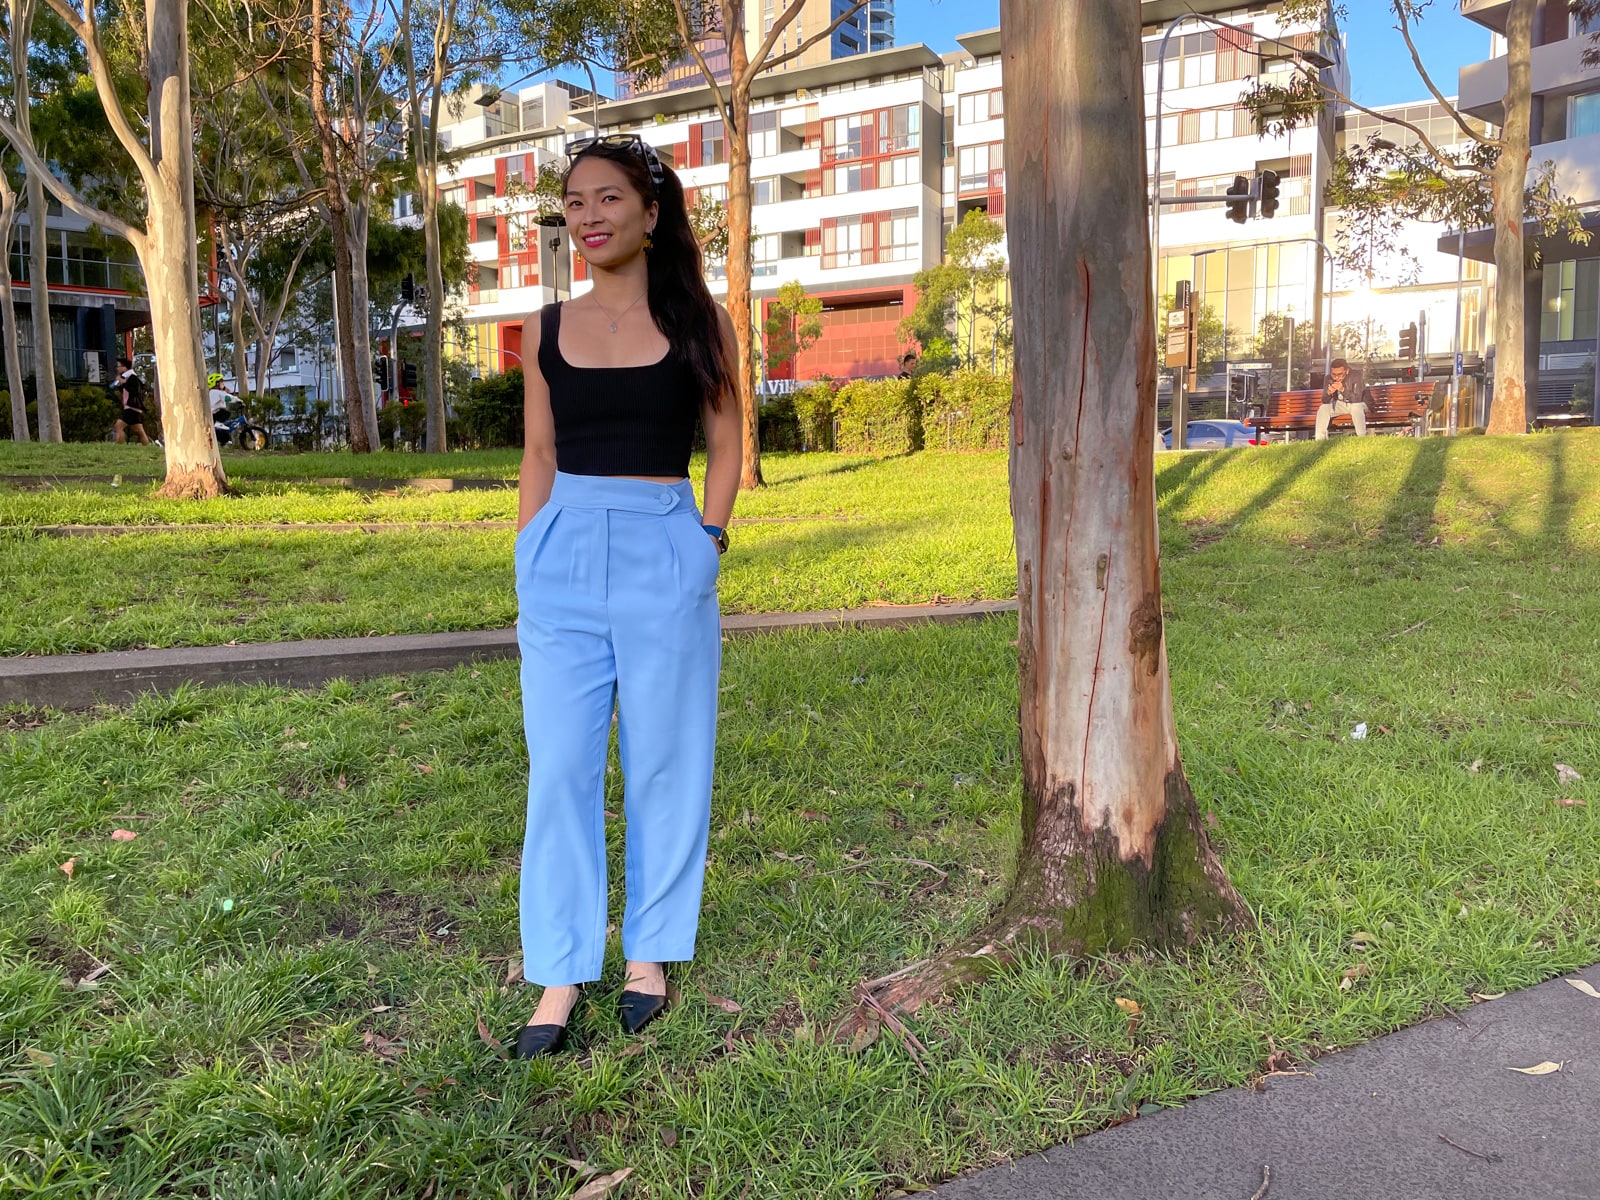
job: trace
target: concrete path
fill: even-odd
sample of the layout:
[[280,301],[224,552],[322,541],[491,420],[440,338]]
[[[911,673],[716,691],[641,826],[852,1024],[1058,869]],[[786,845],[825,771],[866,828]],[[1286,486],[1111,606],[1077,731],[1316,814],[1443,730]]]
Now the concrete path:
[[[49,656],[0,658],[0,703],[67,709],[85,708],[101,702],[123,703],[145,692],[170,690],[186,682],[204,685],[268,683],[293,687],[317,686],[335,678],[360,679],[418,671],[452,669],[464,663],[510,657],[518,654],[514,629],[156,649]],[[808,612],[723,616],[723,636],[752,635],[794,629],[897,628],[932,622],[951,622],[1017,611],[1015,600],[911,606],[890,606]]]
[[[1011,1164],[971,1174],[933,1190],[937,1200],[1325,1200],[1593,1200],[1600,1195],[1600,1002],[1560,978],[1382,1038],[1304,1066],[1312,1075],[1270,1077],[1263,1091],[1241,1089],[1215,1094]],[[1558,1072],[1531,1076],[1509,1069],[1562,1062]],[[1600,966],[1570,976],[1600,990]]]

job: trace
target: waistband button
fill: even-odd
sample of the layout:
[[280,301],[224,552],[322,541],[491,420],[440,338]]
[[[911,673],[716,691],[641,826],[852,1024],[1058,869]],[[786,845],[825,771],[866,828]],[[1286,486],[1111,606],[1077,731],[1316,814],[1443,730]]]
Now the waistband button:
[[675,494],[669,491],[665,491],[660,495],[661,502],[664,507],[672,505],[675,500]]

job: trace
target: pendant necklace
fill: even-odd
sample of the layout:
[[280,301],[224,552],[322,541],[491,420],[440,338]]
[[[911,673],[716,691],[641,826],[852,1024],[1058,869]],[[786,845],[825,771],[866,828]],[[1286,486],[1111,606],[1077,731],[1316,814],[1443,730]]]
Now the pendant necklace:
[[591,293],[591,297],[595,303],[610,320],[609,329],[610,333],[614,334],[618,332],[618,320],[647,294],[648,288],[637,296],[632,302],[614,316]]

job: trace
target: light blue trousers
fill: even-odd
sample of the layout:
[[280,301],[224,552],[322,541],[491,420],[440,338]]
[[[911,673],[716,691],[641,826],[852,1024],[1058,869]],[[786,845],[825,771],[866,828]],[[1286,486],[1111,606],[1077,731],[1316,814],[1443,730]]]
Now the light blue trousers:
[[664,485],[637,480],[557,473],[550,500],[517,536],[514,553],[525,728],[530,764],[527,826],[521,868],[520,917],[525,979],[550,987],[599,979],[606,942],[608,901],[604,799],[608,739],[615,703],[625,787],[626,869],[622,941],[625,958],[649,963],[692,959],[699,917],[709,826],[721,644],[716,582],[720,566],[718,549],[703,530],[691,483]]

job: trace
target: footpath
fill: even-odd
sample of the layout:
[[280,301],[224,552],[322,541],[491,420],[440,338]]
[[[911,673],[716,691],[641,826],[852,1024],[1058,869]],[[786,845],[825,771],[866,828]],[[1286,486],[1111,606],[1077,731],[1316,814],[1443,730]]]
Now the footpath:
[[1301,1073],[1267,1076],[1261,1090],[1246,1088],[1216,1093],[1004,1166],[978,1171],[932,1190],[936,1200],[1309,1200],[1589,1200],[1600,1198],[1600,970],[1599,966],[1424,1023],[1297,1067]]
[[[361,679],[420,671],[453,669],[467,663],[517,656],[515,629],[151,649],[47,656],[0,658],[0,703],[77,710],[101,703],[124,703],[145,692],[171,690],[182,684],[270,684],[292,687],[318,686],[336,678]],[[792,613],[723,615],[724,638],[806,629],[883,629],[980,618],[1016,611],[1016,600],[951,604],[897,605]]]

